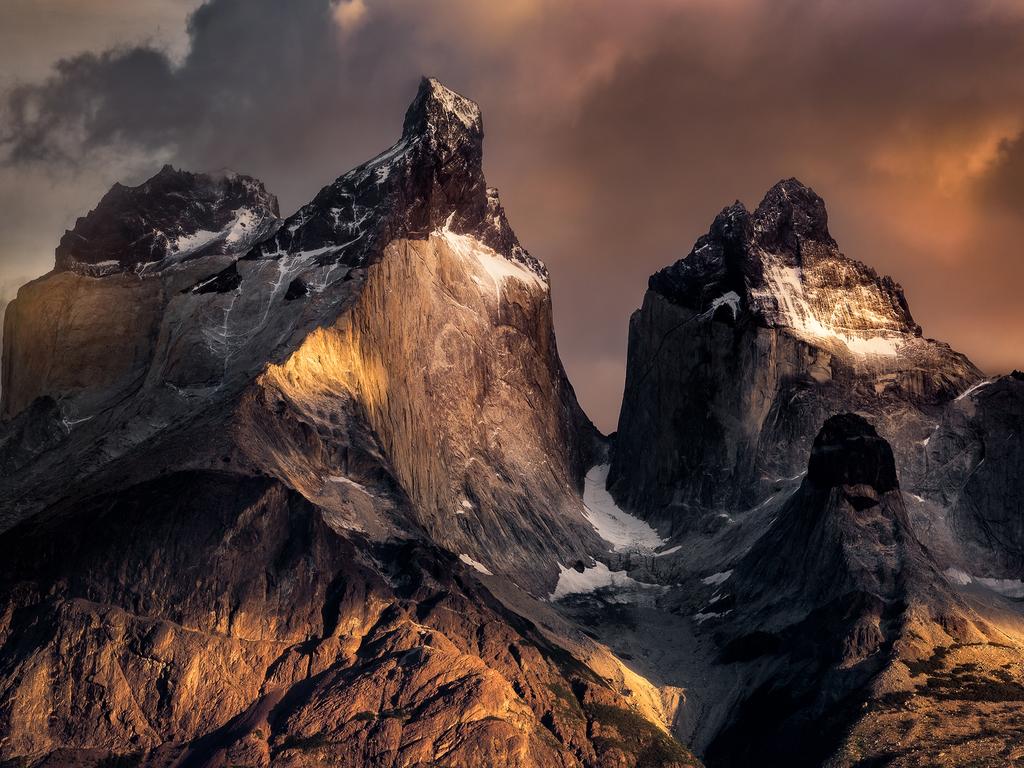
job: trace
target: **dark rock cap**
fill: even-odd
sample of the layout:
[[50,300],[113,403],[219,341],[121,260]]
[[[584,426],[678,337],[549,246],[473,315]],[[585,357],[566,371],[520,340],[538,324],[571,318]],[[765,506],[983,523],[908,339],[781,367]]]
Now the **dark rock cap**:
[[[116,183],[89,214],[78,219],[73,229],[65,233],[56,250],[55,269],[66,270],[116,262],[118,270],[129,269],[139,264],[160,262],[164,258],[175,254],[174,241],[202,231],[216,232],[227,226],[241,209],[247,209],[252,213],[246,233],[254,238],[270,229],[279,220],[278,200],[257,179],[232,172],[208,174],[187,172],[165,164],[162,169],[142,184],[132,187]],[[228,244],[219,240],[211,244],[223,251],[228,249]]]
[[824,200],[812,189],[795,178],[789,178],[776,183],[766,194],[752,216],[754,228],[761,246],[767,250],[798,252],[798,240],[808,240],[835,247],[836,243],[829,233],[827,212]]
[[403,138],[413,138],[434,131],[464,133],[472,140],[481,141],[483,136],[482,116],[478,105],[468,98],[446,87],[435,78],[424,77],[421,81],[416,95],[407,110],[403,125]]
[[864,418],[851,412],[831,417],[826,421],[816,437],[812,447],[807,478],[810,483],[823,488],[864,485],[872,487],[879,494],[899,488],[892,449],[886,440],[879,436],[874,427]]

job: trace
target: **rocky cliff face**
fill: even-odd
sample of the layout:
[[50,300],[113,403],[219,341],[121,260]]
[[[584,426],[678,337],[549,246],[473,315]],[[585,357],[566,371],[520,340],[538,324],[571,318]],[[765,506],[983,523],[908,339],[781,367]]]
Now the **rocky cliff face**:
[[943,344],[922,338],[899,285],[841,254],[828,231],[824,202],[811,190],[791,178],[774,186],[752,214],[739,202],[722,211],[688,256],[653,276],[642,307],[631,319],[626,386],[609,483],[619,502],[658,522],[677,527],[692,526],[710,511],[751,508],[765,499],[778,481],[798,474],[820,424],[836,412],[852,409],[875,415],[881,432],[895,445],[898,466],[912,474],[920,470],[920,457],[913,444],[927,436],[944,404],[983,378],[969,361]]
[[6,311],[0,416],[13,417],[41,395],[61,400],[68,420],[88,417],[133,394],[144,382],[151,368],[166,361],[158,360],[162,321],[181,286],[181,277],[199,264],[236,258],[279,226],[277,200],[255,179],[231,173],[214,176],[184,172],[167,166],[139,187],[114,186],[93,211],[78,220],[73,230],[66,232],[56,251],[55,271],[22,287]]
[[738,203],[724,210],[687,258],[656,274],[631,325],[626,393],[609,469],[606,446],[577,404],[555,346],[547,270],[518,241],[481,170],[483,127],[477,106],[433,80],[423,80],[394,146],[338,179],[283,222],[272,197],[254,179],[163,171],[138,188],[115,187],[60,243],[55,271],[25,287],[6,313],[0,434],[0,761],[15,766],[480,766],[626,768],[698,765],[686,742],[711,766],[1005,765],[1023,755],[1024,643],[1020,459],[1024,382],[1019,374],[986,381],[967,359],[921,334],[898,284],[838,252],[821,199],[794,179],[779,183],[752,214]]
[[806,477],[779,512],[776,520],[725,580],[731,608],[721,621],[722,661],[740,668],[749,692],[732,719],[708,748],[710,763],[739,765],[756,758],[787,765],[820,765],[833,753],[845,732],[871,705],[871,685],[898,657],[913,658],[936,644],[986,642],[990,631],[946,586],[936,564],[913,534],[900,490],[891,448],[862,417],[846,413],[828,419],[814,440]]
[[[584,516],[577,488],[601,446],[565,378],[555,347],[546,269],[520,246],[481,170],[482,124],[476,104],[426,79],[406,115],[402,137],[394,147],[343,177],[249,248],[225,236],[204,250],[168,246],[200,231],[224,233],[238,202],[215,181],[165,170],[138,190],[115,189],[58,249],[58,270],[24,291],[8,314],[1,458],[4,462],[0,630],[0,757],[38,765],[313,765],[684,766],[696,761],[668,732],[675,702],[529,595],[550,593],[563,563],[590,562],[603,546]],[[57,345],[40,380],[22,378],[23,362]],[[81,333],[69,341],[68,323],[52,323],[47,308],[67,303]],[[73,341],[92,368],[83,370],[58,350]],[[101,319],[104,304],[119,306],[116,320]],[[194,199],[178,211],[181,194]]]

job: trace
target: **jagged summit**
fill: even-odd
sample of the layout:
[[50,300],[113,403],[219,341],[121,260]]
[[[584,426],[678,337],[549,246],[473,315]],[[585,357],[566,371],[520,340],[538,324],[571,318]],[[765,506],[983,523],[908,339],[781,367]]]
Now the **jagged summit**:
[[802,243],[813,242],[835,247],[835,241],[829,233],[827,212],[824,200],[812,189],[795,178],[790,178],[778,182],[767,192],[752,216],[753,229],[761,248],[772,251],[785,251],[799,253]]
[[410,139],[428,132],[454,128],[464,132],[471,138],[482,139],[483,131],[481,111],[476,103],[464,96],[446,87],[435,78],[425,76],[421,81],[416,96],[406,112],[403,128],[403,138]]
[[405,116],[401,138],[388,150],[341,176],[285,222],[276,236],[249,252],[247,259],[274,258],[359,269],[376,262],[387,243],[400,238],[421,238],[440,230],[472,237],[505,258],[529,270],[540,278],[546,278],[546,268],[520,245],[505,216],[495,190],[488,190],[482,168],[482,119],[477,105],[431,78],[424,78]]
[[700,238],[688,256],[650,277],[650,288],[677,304],[699,311],[716,311],[725,304],[734,319],[742,308],[761,326],[789,328],[795,336],[842,354],[895,356],[906,339],[922,334],[912,316],[901,286],[887,276],[879,276],[872,268],[843,255],[829,232],[825,201],[810,188],[792,177],[773,185],[752,214],[738,201],[718,214],[708,234]]
[[66,232],[56,250],[55,269],[96,276],[127,271],[151,273],[188,259],[215,253],[241,253],[273,231],[279,221],[278,201],[257,179],[232,172],[196,173],[176,169],[168,164],[142,184],[132,187],[116,183],[89,214],[78,219],[73,229]]
[[807,481],[823,488],[863,485],[869,486],[878,493],[884,493],[899,488],[892,449],[867,420],[857,414],[846,413],[831,417],[825,423],[813,443],[808,469]]

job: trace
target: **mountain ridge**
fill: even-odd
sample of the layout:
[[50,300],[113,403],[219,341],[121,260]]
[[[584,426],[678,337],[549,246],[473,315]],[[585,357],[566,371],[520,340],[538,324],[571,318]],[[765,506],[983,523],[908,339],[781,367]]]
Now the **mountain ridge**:
[[[627,379],[618,433],[606,440],[585,416],[558,356],[547,268],[522,247],[482,170],[483,120],[478,106],[432,78],[422,79],[392,147],[341,176],[283,222],[259,182],[164,169],[138,188],[116,187],[76,229],[98,233],[74,259],[23,288],[5,315],[0,443],[0,758],[19,766],[394,766],[622,768],[747,765],[1002,765],[1024,742],[1015,703],[1024,701],[1024,619],[1015,603],[1024,548],[1019,524],[1022,387],[1019,375],[987,380],[965,357],[922,335],[899,284],[839,252],[822,198],[794,178],[778,182],[751,213],[740,202],[723,210],[686,258],[656,273],[631,323]],[[239,199],[223,192],[236,184],[266,204],[268,228],[256,241],[233,238]]]

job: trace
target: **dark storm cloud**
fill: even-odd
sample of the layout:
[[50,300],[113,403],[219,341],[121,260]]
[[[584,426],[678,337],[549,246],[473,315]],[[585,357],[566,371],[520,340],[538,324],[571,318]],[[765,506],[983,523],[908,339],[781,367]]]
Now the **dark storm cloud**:
[[80,55],[58,62],[54,75],[43,83],[24,84],[12,89],[7,100],[4,134],[8,163],[43,161],[79,164],[89,161],[89,151],[106,145],[148,150],[169,149],[178,163],[203,168],[227,165],[268,166],[273,171],[296,159],[299,163],[295,176],[323,161],[323,157],[310,157],[309,142],[319,151],[331,129],[340,129],[336,138],[341,144],[353,138],[353,116],[371,110],[365,95],[373,78],[359,58],[367,52],[358,46],[341,44],[332,6],[327,0],[214,0],[200,7],[188,20],[189,52],[181,65],[175,65],[163,51],[143,46]]
[[7,162],[15,164],[38,162],[77,164],[90,147],[125,141],[150,146],[162,145],[176,134],[178,92],[177,83],[165,54],[148,48],[132,48],[96,54],[88,53],[57,62],[54,75],[44,85],[21,85],[10,91],[7,102],[7,123],[2,141],[8,146]]
[[1020,216],[1024,216],[1024,133],[1013,138],[1001,140],[997,157],[983,182],[982,187],[986,200],[992,204],[1002,207]]
[[[208,0],[189,20],[189,52],[179,61],[148,45],[66,58],[47,81],[24,84],[8,93],[2,130],[9,165],[23,178],[34,168],[57,174],[72,166],[93,184],[78,204],[87,209],[104,174],[126,173],[111,157],[138,157],[135,182],[166,160],[191,168],[231,167],[264,178],[289,210],[340,173],[388,145],[399,134],[402,112],[421,74],[435,74],[482,104],[487,134],[485,164],[521,238],[551,269],[560,348],[582,402],[605,429],[613,428],[621,390],[628,315],[640,303],[649,273],[684,254],[720,208],[738,197],[751,206],[779,178],[797,175],[828,200],[833,232],[847,253],[892,274],[906,286],[915,315],[927,333],[947,339],[993,370],[1024,364],[1024,307],[1013,292],[1020,279],[1024,191],[1024,13],[1017,2],[778,0],[646,0],[620,5],[597,0],[541,0],[410,2],[403,0]],[[24,193],[0,187],[0,230],[22,226],[12,207]]]

